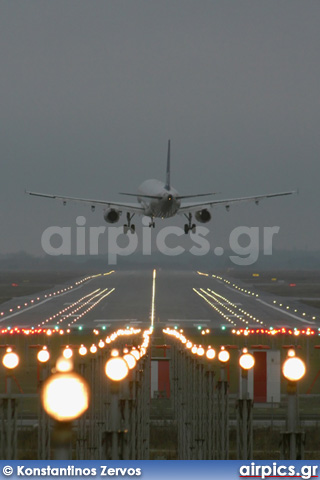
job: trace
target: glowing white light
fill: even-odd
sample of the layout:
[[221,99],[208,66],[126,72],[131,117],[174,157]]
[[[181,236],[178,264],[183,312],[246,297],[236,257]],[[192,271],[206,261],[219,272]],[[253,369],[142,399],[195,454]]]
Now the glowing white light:
[[11,351],[7,351],[2,360],[2,362],[5,368],[9,369],[13,369],[17,367],[19,363],[19,356],[15,353]]
[[43,386],[41,393],[42,404],[46,412],[55,419],[59,421],[70,421],[80,416],[88,409],[89,403],[89,388],[87,382],[79,375],[73,372],[71,373],[57,373],[47,379]]
[[205,349],[204,351],[203,347],[200,346],[197,350],[197,352],[196,352],[198,356],[203,356],[205,352]]
[[215,350],[213,348],[209,348],[206,353],[206,357],[210,360],[214,359],[216,354]]
[[110,359],[106,362],[105,368],[105,372],[108,378],[109,378],[114,381],[120,381],[122,380],[128,375],[129,369],[128,365],[124,359],[120,357],[114,357]]
[[38,352],[37,357],[38,361],[42,363],[46,363],[49,360],[50,356],[50,355],[47,349],[45,348],[44,348]]
[[136,360],[134,356],[130,354],[125,354],[123,358],[126,362],[129,368],[129,369],[133,369],[136,365]]
[[298,381],[305,375],[306,369],[305,363],[299,358],[294,356],[295,357],[289,357],[284,363],[282,368],[282,372],[285,378],[290,381]]
[[249,353],[245,353],[241,355],[239,359],[239,363],[241,367],[242,368],[246,370],[253,368],[255,361],[254,356]]
[[58,372],[62,372],[66,373],[67,372],[71,372],[73,368],[73,363],[71,359],[67,359],[63,357],[59,357],[56,363],[56,369]]
[[79,349],[79,353],[82,357],[83,356],[87,354],[87,348],[83,345],[81,345]]
[[136,360],[139,360],[140,356],[139,352],[135,349],[132,349],[130,353],[130,354],[134,356]]
[[229,353],[227,350],[221,350],[218,355],[218,360],[223,363],[228,362],[230,358],[230,354]]
[[68,359],[72,358],[73,354],[73,352],[71,348],[67,347],[63,350],[63,357],[66,359]]

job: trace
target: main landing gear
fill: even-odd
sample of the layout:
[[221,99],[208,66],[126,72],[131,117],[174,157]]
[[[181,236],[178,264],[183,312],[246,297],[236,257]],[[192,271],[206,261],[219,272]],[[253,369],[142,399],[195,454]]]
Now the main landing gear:
[[190,230],[192,233],[196,233],[196,225],[194,224],[192,224],[192,214],[190,213],[187,215],[186,213],[185,216],[188,220],[188,224],[185,224],[184,226],[184,230],[185,234],[188,234]]
[[126,234],[130,231],[132,234],[135,233],[135,226],[133,223],[131,226],[131,221],[134,215],[134,213],[130,215],[129,211],[127,214],[127,224],[124,224],[123,229],[124,234]]

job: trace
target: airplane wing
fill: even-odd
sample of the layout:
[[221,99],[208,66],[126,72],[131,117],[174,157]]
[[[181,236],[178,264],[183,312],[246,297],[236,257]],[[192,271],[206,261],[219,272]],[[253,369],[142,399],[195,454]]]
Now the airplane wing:
[[297,193],[296,191],[291,191],[287,192],[284,192],[269,194],[253,196],[228,199],[208,201],[209,202],[201,202],[183,203],[179,209],[179,214],[191,213],[192,212],[197,211],[203,208],[209,208],[220,205],[224,206],[229,210],[230,205],[234,203],[246,202],[247,201],[252,201],[258,204],[260,200],[274,197],[291,195]]
[[93,209],[97,205],[105,206],[110,208],[114,208],[120,211],[124,210],[139,214],[144,215],[144,209],[137,203],[133,203],[111,202],[102,200],[88,199],[73,197],[54,195],[39,193],[35,192],[25,191],[25,193],[34,196],[38,196],[52,199],[61,200],[65,206],[68,201],[79,202],[89,204]]

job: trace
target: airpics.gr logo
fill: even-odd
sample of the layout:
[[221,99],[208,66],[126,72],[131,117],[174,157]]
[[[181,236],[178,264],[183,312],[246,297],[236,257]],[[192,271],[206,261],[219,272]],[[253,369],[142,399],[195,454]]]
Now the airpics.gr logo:
[[[80,255],[100,255],[101,246],[106,247],[108,254],[108,265],[116,265],[118,256],[130,256],[139,250],[144,256],[152,255],[152,246],[154,242],[158,252],[167,256],[179,256],[188,250],[191,255],[198,256],[207,255],[210,251],[217,256],[223,256],[226,250],[220,246],[213,247],[207,237],[210,232],[208,228],[198,225],[196,231],[190,233],[190,245],[186,248],[181,240],[185,237],[184,229],[177,226],[167,226],[161,229],[152,237],[152,232],[149,226],[149,219],[145,216],[142,221],[142,227],[140,235],[136,232],[123,233],[123,227],[108,227],[104,226],[86,227],[86,218],[80,215],[76,220],[76,225],[71,227],[50,226],[42,233],[41,244],[43,251],[48,255],[55,256]],[[229,257],[230,261],[236,265],[245,266],[253,265],[258,259],[261,252],[265,255],[272,255],[272,245],[274,235],[279,233],[280,227],[276,226],[262,228],[258,227],[239,226],[233,229],[229,235],[228,250],[233,253]]]
[[283,478],[281,477],[288,478],[292,477],[307,480],[318,477],[317,473],[318,467],[317,465],[303,465],[299,468],[298,466],[294,465],[285,465],[274,462],[270,465],[258,465],[254,462],[251,462],[250,465],[244,465],[240,467],[239,472],[239,478],[259,478],[263,479],[270,478]]

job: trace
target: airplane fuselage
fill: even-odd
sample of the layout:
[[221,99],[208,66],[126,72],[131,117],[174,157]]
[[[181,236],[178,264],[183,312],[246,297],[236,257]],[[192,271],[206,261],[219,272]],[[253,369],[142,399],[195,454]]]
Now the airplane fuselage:
[[[138,201],[144,209],[146,216],[162,218],[169,218],[174,216],[178,211],[180,207],[180,200],[176,198],[178,193],[175,189],[171,187],[167,189],[165,183],[155,179],[150,179],[145,181],[139,186],[137,199]],[[145,196],[158,197],[156,198],[149,198]]]

